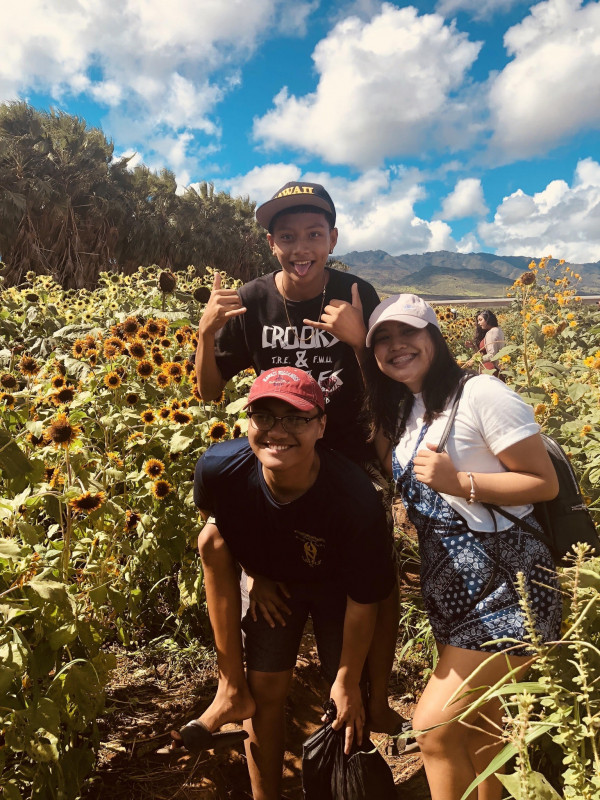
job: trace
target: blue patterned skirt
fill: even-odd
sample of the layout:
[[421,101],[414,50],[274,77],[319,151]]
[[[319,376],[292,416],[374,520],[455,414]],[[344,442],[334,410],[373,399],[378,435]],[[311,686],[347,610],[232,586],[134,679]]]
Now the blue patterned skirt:
[[[436,492],[415,477],[412,458],[402,471],[394,458],[394,476],[411,521],[418,532],[421,561],[421,589],[425,607],[436,639],[440,643],[477,651],[496,652],[513,647],[515,643],[498,641],[506,637],[526,643],[531,642],[516,586],[517,572],[523,573],[529,605],[532,611],[537,634],[544,641],[554,641],[560,637],[562,603],[556,571],[549,549],[534,536],[515,525],[507,530],[490,533],[473,533],[463,518]],[[515,655],[529,655],[530,649],[523,647],[513,651]],[[525,518],[528,524],[540,527],[532,514]]]

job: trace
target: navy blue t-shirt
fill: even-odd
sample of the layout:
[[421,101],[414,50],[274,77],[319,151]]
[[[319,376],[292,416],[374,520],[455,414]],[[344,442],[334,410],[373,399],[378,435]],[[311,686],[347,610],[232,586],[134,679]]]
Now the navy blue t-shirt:
[[319,474],[313,486],[303,495],[292,502],[281,504],[272,497],[265,482],[261,465],[245,438],[213,444],[198,461],[195,472],[194,499],[198,507],[214,516],[219,530],[236,560],[249,571],[283,582],[332,583],[341,586],[354,601],[361,603],[378,602],[389,595],[395,580],[391,543],[387,529],[384,508],[370,480],[362,469],[348,459],[324,446],[317,445],[320,462]]

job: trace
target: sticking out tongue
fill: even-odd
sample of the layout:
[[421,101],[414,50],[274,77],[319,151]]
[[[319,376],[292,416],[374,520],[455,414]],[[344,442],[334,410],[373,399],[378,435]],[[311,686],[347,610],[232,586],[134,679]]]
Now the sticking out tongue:
[[305,276],[308,272],[312,263],[309,262],[305,264],[301,264],[295,263],[294,268],[296,272],[300,277]]

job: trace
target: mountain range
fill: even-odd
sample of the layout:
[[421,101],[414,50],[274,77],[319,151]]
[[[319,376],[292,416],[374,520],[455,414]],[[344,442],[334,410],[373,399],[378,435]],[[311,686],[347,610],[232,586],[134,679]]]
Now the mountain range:
[[[474,253],[464,254],[447,251],[441,251],[393,256],[382,250],[354,251],[335,257],[347,265],[351,272],[369,281],[381,293],[413,292],[432,299],[491,298],[504,296],[506,290],[527,268],[532,259],[524,256],[500,256],[488,253]],[[600,262],[582,264],[568,264],[582,279],[578,286],[578,292],[582,294],[600,294]],[[553,259],[548,262],[550,271],[558,266],[558,261]],[[558,267],[558,276],[562,277],[562,267]]]

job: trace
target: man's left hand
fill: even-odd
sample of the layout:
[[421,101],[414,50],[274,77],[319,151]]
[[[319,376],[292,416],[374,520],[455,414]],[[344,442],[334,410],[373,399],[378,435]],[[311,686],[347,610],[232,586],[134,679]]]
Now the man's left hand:
[[358,284],[354,283],[351,288],[352,298],[351,303],[333,298],[325,307],[319,321],[304,319],[304,324],[332,333],[337,339],[356,349],[364,348],[366,339],[366,328],[364,322],[362,304],[358,289]]

